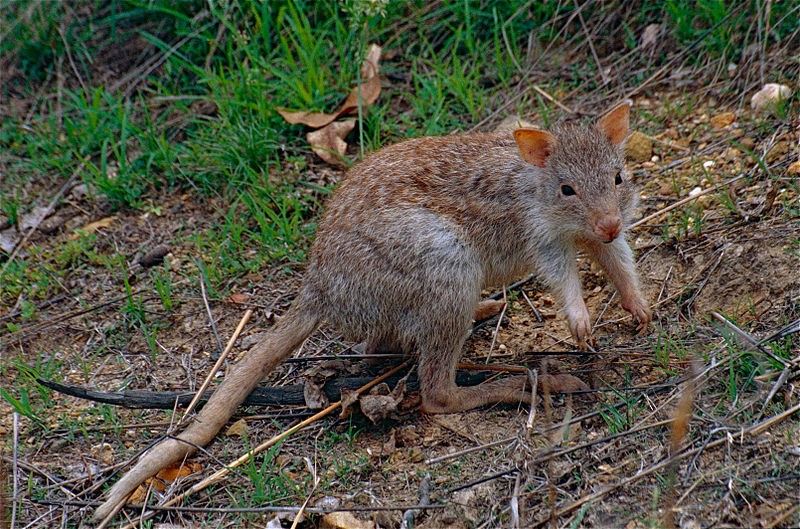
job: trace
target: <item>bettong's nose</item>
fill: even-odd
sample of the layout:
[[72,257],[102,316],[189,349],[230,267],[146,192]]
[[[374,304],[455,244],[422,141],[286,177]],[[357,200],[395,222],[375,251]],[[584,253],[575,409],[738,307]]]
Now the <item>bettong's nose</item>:
[[621,231],[622,225],[620,215],[607,215],[598,220],[599,221],[595,224],[594,231],[595,234],[602,242],[609,243],[616,239]]

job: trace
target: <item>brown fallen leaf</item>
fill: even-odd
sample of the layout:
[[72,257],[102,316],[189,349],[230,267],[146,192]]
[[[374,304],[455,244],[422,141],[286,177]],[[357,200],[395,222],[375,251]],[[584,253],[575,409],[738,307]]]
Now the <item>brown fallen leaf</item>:
[[199,463],[190,462],[188,463],[176,463],[165,468],[160,471],[153,477],[149,478],[137,488],[134,492],[128,499],[128,503],[133,504],[141,504],[146,500],[147,492],[151,485],[156,491],[163,492],[170,485],[179,479],[200,471],[203,466]]
[[237,304],[242,304],[246,303],[250,300],[250,296],[248,294],[240,293],[235,293],[230,295],[227,301]]
[[343,140],[355,126],[355,118],[342,121],[338,121],[331,123],[321,129],[307,133],[307,140],[312,147],[313,152],[326,162],[333,165],[337,165],[341,166],[345,165],[343,157],[347,148],[347,143]]
[[325,408],[331,403],[324,391],[322,384],[318,384],[310,380],[306,380],[304,384],[304,397],[306,406],[313,410],[317,410]]
[[349,93],[346,99],[334,113],[326,113],[307,111],[292,111],[279,107],[275,109],[289,124],[304,124],[312,128],[319,128],[324,127],[342,116],[356,113],[359,105],[359,96],[361,99],[362,109],[374,104],[380,94],[381,88],[379,73],[379,61],[381,53],[381,47],[373,44],[361,66],[361,75],[363,82]]
[[247,435],[249,430],[245,419],[239,419],[232,424],[226,431],[226,436],[237,436],[244,439]]
[[113,224],[116,219],[116,216],[110,216],[88,224],[81,228],[76,229],[68,238],[71,240],[77,239],[80,235],[80,233],[92,233],[100,229],[107,228]]
[[358,402],[361,412],[375,424],[396,411],[399,405],[403,400],[406,394],[407,378],[402,378],[392,391],[386,383],[381,383],[377,385],[366,395],[359,396],[354,392],[342,388],[341,392],[342,402],[342,411],[339,417],[344,418],[349,417],[352,412],[352,405]]
[[345,419],[351,416],[353,412],[352,406],[358,401],[359,395],[356,391],[350,390],[346,388],[342,388],[340,392],[341,396],[341,407],[340,418]]
[[316,129],[324,126],[332,122],[343,114],[341,111],[331,114],[309,111],[292,111],[278,107],[277,111],[289,124],[303,124]]
[[396,411],[398,402],[390,395],[364,395],[359,400],[360,407],[362,412],[373,424],[377,424],[381,420],[387,417],[392,413]]

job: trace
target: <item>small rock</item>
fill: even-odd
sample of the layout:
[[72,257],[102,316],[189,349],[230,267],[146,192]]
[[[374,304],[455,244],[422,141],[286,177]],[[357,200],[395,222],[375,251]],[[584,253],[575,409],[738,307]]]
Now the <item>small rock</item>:
[[39,231],[47,235],[49,235],[55,232],[61,228],[65,224],[67,220],[65,217],[59,215],[55,215],[44,220],[39,226]]
[[85,197],[89,194],[89,190],[87,184],[82,183],[75,186],[71,189],[70,196],[74,199],[80,199]]
[[164,258],[170,251],[169,245],[159,245],[139,259],[139,264],[145,268],[152,267],[160,264],[163,262]]
[[758,92],[751,97],[751,108],[758,111],[762,111],[766,109],[770,106],[778,103],[791,97],[792,91],[789,86],[773,83],[768,83]]
[[662,29],[662,25],[653,23],[646,26],[642,32],[639,45],[639,48],[643,50],[655,46],[659,39],[660,34]]
[[800,174],[800,160],[798,160],[789,165],[787,169],[786,173],[790,175],[795,175]]
[[675,190],[674,186],[670,183],[665,183],[660,186],[659,191],[659,195],[664,196],[671,196],[675,194]]
[[635,162],[644,162],[650,160],[652,155],[653,143],[649,137],[637,131],[631,133],[625,144],[625,154],[628,159]]
[[314,505],[315,507],[323,509],[334,509],[340,506],[341,502],[338,498],[331,496],[324,496],[315,502]]
[[789,149],[788,142],[784,141],[779,141],[770,149],[765,158],[768,163],[772,163],[781,158],[788,153]]
[[334,512],[324,515],[321,520],[320,527],[323,529],[375,529],[375,524],[370,521],[362,521],[355,517],[351,512],[345,511],[340,511],[338,512]]
[[752,151],[755,147],[755,141],[753,138],[747,137],[743,137],[739,142],[743,148],[749,151]]
[[742,156],[742,152],[738,149],[731,147],[726,150],[723,155],[724,159],[728,161],[733,161],[738,159]]
[[736,117],[735,112],[723,112],[712,117],[710,121],[713,127],[719,129],[725,128],[730,125],[735,121]]
[[19,229],[23,232],[35,227],[39,226],[49,212],[49,208],[42,206],[35,206],[31,211],[21,216],[19,220]]
[[113,461],[114,457],[114,450],[112,445],[106,442],[105,442],[95,445],[90,448],[90,455],[101,462],[106,465],[110,465]]

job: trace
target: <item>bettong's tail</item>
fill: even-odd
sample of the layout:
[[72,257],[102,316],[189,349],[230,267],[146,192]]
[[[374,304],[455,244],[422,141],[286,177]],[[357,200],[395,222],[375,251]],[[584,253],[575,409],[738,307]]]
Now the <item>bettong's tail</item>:
[[129,472],[124,475],[107,493],[105,502],[95,511],[94,518],[99,521],[105,518],[132,492],[143,482],[164,468],[189,456],[200,446],[208,444],[234,413],[236,409],[266,375],[301,345],[304,340],[319,326],[319,319],[300,308],[295,309],[297,302],[278,322],[272,330],[227,373],[223,381],[187,428],[175,438],[164,439],[146,452]]

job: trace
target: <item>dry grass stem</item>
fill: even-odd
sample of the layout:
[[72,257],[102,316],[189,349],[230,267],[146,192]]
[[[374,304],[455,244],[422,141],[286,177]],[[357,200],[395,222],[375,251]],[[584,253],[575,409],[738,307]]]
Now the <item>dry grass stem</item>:
[[187,407],[179,424],[184,426],[189,419],[192,411],[210,384],[216,374],[226,360],[236,341],[251,317],[253,313],[253,309],[248,308],[245,312],[221,354],[197,391],[195,396]]

